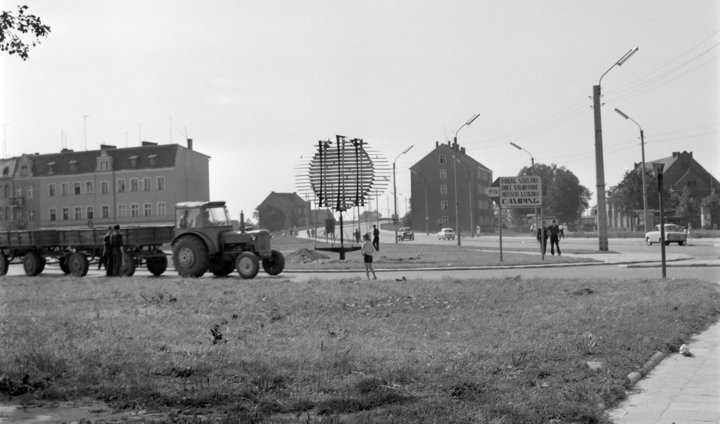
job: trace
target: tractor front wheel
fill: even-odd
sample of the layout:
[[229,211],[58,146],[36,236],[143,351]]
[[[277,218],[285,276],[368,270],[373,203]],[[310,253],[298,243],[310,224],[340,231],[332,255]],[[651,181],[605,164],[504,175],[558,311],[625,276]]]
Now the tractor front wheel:
[[255,277],[259,271],[259,262],[258,257],[254,254],[250,252],[243,252],[237,257],[236,262],[236,267],[241,277],[245,279],[251,279]]
[[276,250],[272,250],[270,258],[263,258],[262,263],[263,268],[267,274],[275,276],[280,274],[284,269],[285,262],[284,257],[282,253]]
[[181,277],[190,277],[194,278],[201,277],[208,269],[209,260],[207,248],[203,242],[198,238],[186,236],[180,239],[175,245],[173,251],[173,262],[176,270]]
[[151,257],[147,259],[147,268],[153,275],[158,276],[162,274],[166,271],[168,263],[167,257],[160,251],[157,253],[163,256]]

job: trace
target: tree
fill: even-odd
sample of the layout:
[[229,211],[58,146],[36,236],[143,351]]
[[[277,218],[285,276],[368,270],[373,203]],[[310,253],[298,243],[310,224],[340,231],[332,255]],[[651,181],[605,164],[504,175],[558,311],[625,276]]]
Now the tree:
[[[565,167],[559,167],[555,164],[549,165],[535,163],[534,167],[525,167],[519,172],[518,176],[540,176],[542,184],[543,216],[555,216],[559,222],[577,222],[588,205],[590,198],[590,191],[580,183],[577,177]],[[525,224],[524,216],[529,213],[535,213],[534,209],[528,208],[514,209],[513,215],[516,223]]]
[[694,226],[698,227],[700,222],[700,203],[696,200],[691,191],[686,185],[680,190],[676,190],[671,193],[671,201],[675,210],[675,216],[684,217],[688,222]]
[[[616,186],[611,189],[619,211],[629,216],[634,210],[643,210],[643,199],[641,167],[635,170],[626,172],[621,182]],[[652,172],[646,169],[646,182],[647,204],[647,209],[659,209],[659,202],[657,176]],[[669,206],[671,197],[668,186],[664,186],[663,189],[664,207]]]
[[11,55],[16,54],[24,60],[28,59],[30,47],[34,47],[40,43],[40,37],[46,37],[50,32],[52,28],[42,23],[40,18],[34,15],[26,13],[28,6],[18,6],[18,11],[15,15],[8,11],[2,11],[0,14],[0,51],[6,51]]
[[700,203],[703,208],[707,208],[710,213],[710,218],[711,222],[709,223],[706,222],[705,224],[708,228],[717,218],[720,213],[720,197],[713,188],[711,193],[707,196],[702,199]]

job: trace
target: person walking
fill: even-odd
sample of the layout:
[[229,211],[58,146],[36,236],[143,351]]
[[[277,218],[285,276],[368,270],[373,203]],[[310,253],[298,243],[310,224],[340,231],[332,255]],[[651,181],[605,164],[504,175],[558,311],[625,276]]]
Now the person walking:
[[373,225],[373,239],[372,244],[376,251],[379,251],[379,230],[376,225]]
[[373,280],[377,279],[375,272],[373,268],[373,254],[375,250],[374,243],[370,243],[370,235],[367,233],[362,236],[364,241],[361,250],[363,257],[365,268],[366,275],[369,281],[370,277],[370,272],[372,272]]
[[110,241],[112,249],[112,276],[120,276],[122,267],[123,255],[123,238],[120,232],[120,226],[116,224],[110,238]]
[[560,257],[561,253],[559,242],[560,229],[556,221],[557,220],[552,220],[551,225],[547,228],[547,232],[549,236],[550,240],[551,250],[551,254],[554,255],[555,253],[555,247],[557,247],[557,252]]
[[104,265],[106,269],[106,275],[110,276],[109,275],[110,269],[109,262],[111,254],[110,237],[113,230],[113,226],[109,226],[107,231],[103,238],[103,248],[102,255],[100,258],[98,265],[98,270],[102,269]]

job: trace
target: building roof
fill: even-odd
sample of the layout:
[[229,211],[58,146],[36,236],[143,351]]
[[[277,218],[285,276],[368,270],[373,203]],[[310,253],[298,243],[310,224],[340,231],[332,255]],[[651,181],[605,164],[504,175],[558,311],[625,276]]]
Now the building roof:
[[287,207],[306,207],[307,203],[300,196],[295,193],[277,193],[273,191],[261,202],[260,206],[261,206],[267,203],[271,203],[275,205]]
[[[468,162],[472,166],[481,168],[484,172],[492,173],[492,170],[491,170],[467,154],[465,148],[456,143],[448,141],[447,144],[442,144],[436,141],[436,148],[430,152],[409,168],[413,169],[421,163],[427,160],[437,149],[444,153],[450,154],[454,151],[456,152],[456,156],[460,162]],[[434,156],[431,160],[435,161]]]

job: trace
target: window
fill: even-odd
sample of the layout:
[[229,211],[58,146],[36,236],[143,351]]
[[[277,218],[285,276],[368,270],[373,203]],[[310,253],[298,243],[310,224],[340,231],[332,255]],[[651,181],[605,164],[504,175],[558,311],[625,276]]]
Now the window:
[[448,216],[441,216],[441,222],[443,227],[448,227],[449,225],[449,220]]
[[126,205],[124,204],[119,204],[118,207],[117,213],[118,217],[125,217],[126,215]]
[[143,191],[151,191],[151,179],[150,177],[147,177],[143,178]]
[[100,164],[100,170],[110,170],[110,160],[108,159],[101,159]]
[[138,217],[139,215],[139,204],[131,204],[131,217]]
[[47,165],[47,171],[48,175],[53,175],[55,172],[55,162],[49,162]]
[[69,163],[71,172],[77,172],[78,170],[78,165],[76,160],[73,160],[69,161]]
[[117,182],[117,191],[118,193],[122,193],[126,191],[125,180],[123,179],[118,179]]
[[94,219],[94,206],[87,206],[86,209],[86,216],[88,220],[90,220]]
[[447,162],[445,154],[440,154],[439,157],[439,163],[441,164],[445,164]]
[[440,185],[440,194],[444,196],[446,196],[448,194],[448,190],[447,185]]
[[4,167],[3,170],[2,175],[4,176],[8,176],[9,174],[9,167]]
[[65,220],[69,220],[69,209],[68,207],[64,207],[63,209],[62,207],[62,219]]
[[133,192],[137,192],[138,190],[138,180],[135,178],[131,178],[130,181],[130,191]]
[[101,194],[108,194],[109,192],[109,183],[106,181],[102,181],[101,184]]
[[23,192],[22,187],[18,187],[20,186],[16,187],[16,197],[20,198],[21,197],[22,197]]
[[20,176],[28,176],[29,174],[29,170],[28,165],[22,165],[20,169]]
[[160,202],[158,203],[157,204],[157,216],[165,216],[166,214],[166,203],[164,202]]
[[67,196],[69,193],[69,187],[68,183],[62,183],[61,186],[61,195],[63,196]]
[[157,186],[157,190],[160,191],[164,191],[165,187],[165,177],[163,176],[159,176],[156,180]]
[[74,219],[77,220],[81,220],[82,218],[82,207],[80,206],[75,206],[74,209]]
[[93,181],[86,181],[85,186],[86,188],[85,193],[88,194],[93,194],[94,192],[94,185]]
[[33,211],[29,211],[28,214],[28,222],[33,223],[35,222],[34,216],[34,212]]
[[57,219],[57,215],[56,208],[50,208],[49,211],[49,220],[52,221],[56,221]]
[[136,169],[137,167],[137,156],[130,156],[130,168],[132,169]]
[[449,208],[449,202],[446,200],[442,200],[440,203],[440,209],[443,211],[447,211]]
[[439,178],[442,180],[446,180],[447,178],[447,169],[440,169],[439,172]]
[[32,186],[28,186],[26,190],[26,196],[28,199],[32,199],[33,197],[33,188]]
[[102,205],[101,208],[101,217],[104,219],[108,219],[109,217],[109,206],[107,205]]
[[149,163],[150,166],[152,167],[156,167],[157,165],[157,155],[153,154],[154,155],[148,155]]
[[146,203],[144,204],[143,205],[143,216],[148,217],[152,216],[152,204],[150,203]]
[[48,185],[48,196],[50,197],[54,197],[56,193],[56,185],[53,183],[52,183]]
[[73,185],[74,188],[73,189],[74,195],[80,195],[81,193],[82,184],[79,182],[74,182]]

